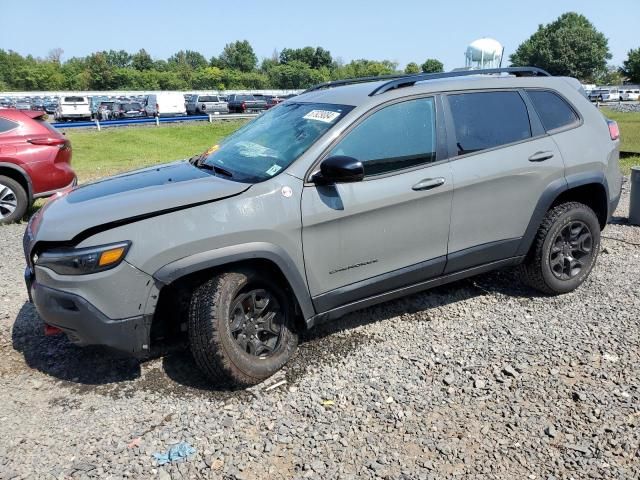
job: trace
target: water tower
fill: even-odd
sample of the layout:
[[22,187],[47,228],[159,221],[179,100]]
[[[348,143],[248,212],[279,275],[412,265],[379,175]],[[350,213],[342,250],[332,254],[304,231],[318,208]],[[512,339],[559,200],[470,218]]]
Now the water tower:
[[485,37],[474,41],[467,47],[465,54],[465,68],[470,69],[475,69],[498,68],[501,66],[504,47],[495,39]]

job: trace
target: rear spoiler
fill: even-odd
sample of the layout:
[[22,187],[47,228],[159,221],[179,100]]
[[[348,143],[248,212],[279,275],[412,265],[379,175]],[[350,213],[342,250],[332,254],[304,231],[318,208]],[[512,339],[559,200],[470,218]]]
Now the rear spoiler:
[[35,119],[43,117],[47,115],[48,114],[44,111],[25,110],[21,110],[22,113],[27,116],[33,119]]

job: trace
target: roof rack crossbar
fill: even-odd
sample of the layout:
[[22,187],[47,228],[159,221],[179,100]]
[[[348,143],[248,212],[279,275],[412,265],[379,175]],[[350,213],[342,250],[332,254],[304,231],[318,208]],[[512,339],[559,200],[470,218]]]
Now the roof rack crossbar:
[[437,73],[427,73],[411,75],[406,75],[392,79],[385,83],[375,88],[368,96],[372,96],[383,93],[396,88],[400,88],[413,85],[418,82],[437,79],[489,74],[508,73],[518,77],[527,76],[551,76],[548,72],[536,67],[508,67],[504,68],[498,68],[471,70],[467,70]]

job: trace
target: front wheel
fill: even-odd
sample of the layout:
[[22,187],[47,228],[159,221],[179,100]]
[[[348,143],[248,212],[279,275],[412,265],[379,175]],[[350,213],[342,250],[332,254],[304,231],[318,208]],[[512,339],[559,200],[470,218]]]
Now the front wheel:
[[537,233],[532,249],[520,268],[521,277],[526,284],[547,294],[560,294],[572,291],[581,285],[589,275],[595,263],[600,247],[600,225],[597,217],[591,208],[578,202],[568,202],[555,207],[547,213]]
[[278,285],[254,270],[239,270],[218,274],[195,289],[190,302],[188,332],[190,348],[196,363],[206,376],[214,382],[239,386],[250,386],[261,382],[282,368],[294,353],[297,346],[297,336],[294,330],[294,309],[289,295]]

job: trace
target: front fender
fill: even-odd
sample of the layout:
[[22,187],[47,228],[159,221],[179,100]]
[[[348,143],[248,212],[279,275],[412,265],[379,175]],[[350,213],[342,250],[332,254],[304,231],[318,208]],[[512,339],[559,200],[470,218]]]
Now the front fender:
[[308,288],[305,280],[295,263],[290,257],[285,250],[277,245],[266,242],[251,242],[243,244],[235,245],[198,253],[171,262],[158,269],[153,275],[154,279],[166,285],[186,275],[211,268],[246,260],[253,260],[262,259],[270,261],[277,265],[289,283],[293,291],[305,319],[311,318],[315,313]]

